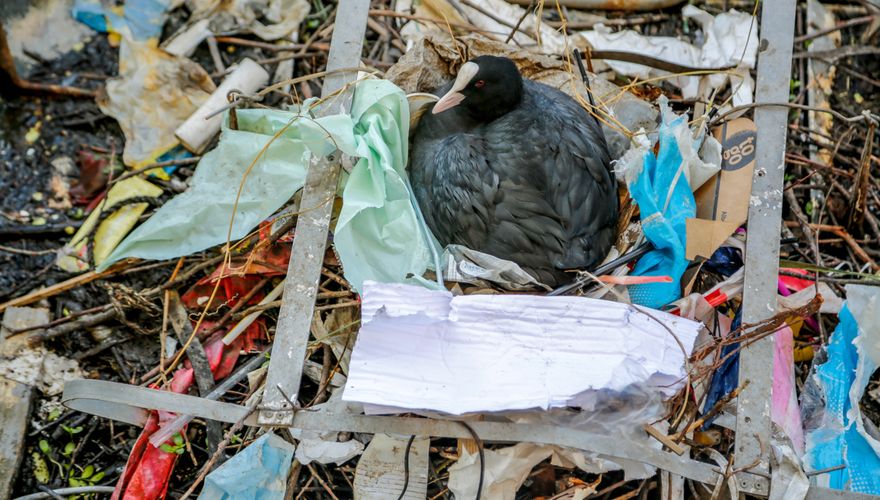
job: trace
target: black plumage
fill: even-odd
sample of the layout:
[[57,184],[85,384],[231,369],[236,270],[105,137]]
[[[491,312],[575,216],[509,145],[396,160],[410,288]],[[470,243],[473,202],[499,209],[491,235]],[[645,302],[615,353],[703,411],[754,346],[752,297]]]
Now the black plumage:
[[457,244],[515,262],[543,283],[554,286],[567,281],[565,269],[590,268],[602,261],[613,243],[619,215],[616,184],[604,135],[595,120],[572,98],[554,88],[523,78],[510,59],[483,55],[462,67],[457,79],[434,92],[443,96],[430,113],[425,113],[414,131],[411,148],[410,173],[415,194],[427,223],[441,244]]

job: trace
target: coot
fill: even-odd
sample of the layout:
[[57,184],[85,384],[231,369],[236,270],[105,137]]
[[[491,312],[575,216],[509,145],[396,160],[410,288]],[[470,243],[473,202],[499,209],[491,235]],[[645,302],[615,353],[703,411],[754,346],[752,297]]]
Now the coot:
[[455,80],[433,92],[441,97],[430,112],[423,114],[412,137],[410,171],[414,192],[427,224],[442,245],[457,244],[515,262],[541,282],[554,287],[572,279],[563,269],[590,268],[603,260],[613,244],[618,216],[617,188],[604,135],[595,120],[571,97],[549,86],[523,78],[512,60],[502,57],[480,56],[462,65]]

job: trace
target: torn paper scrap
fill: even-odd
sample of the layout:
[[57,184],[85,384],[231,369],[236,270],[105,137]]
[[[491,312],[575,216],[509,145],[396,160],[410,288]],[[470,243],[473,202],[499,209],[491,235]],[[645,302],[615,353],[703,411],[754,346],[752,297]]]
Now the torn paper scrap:
[[667,396],[673,395],[685,380],[685,361],[690,354],[701,324],[652,309],[581,297],[554,297],[519,295],[475,295],[454,297],[447,291],[433,291],[409,285],[364,282],[362,326],[354,348],[343,400],[397,408],[432,410],[456,415],[475,412],[578,406],[596,390],[621,390],[635,384],[645,385]]

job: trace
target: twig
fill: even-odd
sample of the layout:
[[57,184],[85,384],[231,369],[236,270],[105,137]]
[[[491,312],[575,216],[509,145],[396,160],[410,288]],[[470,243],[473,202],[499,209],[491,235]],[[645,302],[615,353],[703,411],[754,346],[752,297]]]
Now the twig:
[[360,305],[360,301],[351,301],[347,302],[342,302],[334,304],[320,306],[316,306],[314,310],[318,311],[328,310],[335,309],[351,307],[355,307]]
[[869,264],[874,272],[880,271],[880,266],[868,255],[848,232],[843,227],[824,224],[810,224],[810,227],[822,231],[830,232],[839,236],[844,239],[848,245],[858,257],[866,263]]
[[307,465],[307,467],[312,475],[317,481],[322,488],[335,500],[339,500],[332,490],[323,478],[317,472],[311,463]]
[[[398,12],[392,10],[376,9],[372,9],[368,12],[370,16],[379,16],[400,18],[423,22],[429,22],[443,27],[447,24],[446,22],[423,16],[412,15]],[[491,33],[490,31],[484,30],[470,24],[457,23],[449,21],[448,23],[450,26],[471,31],[483,33]]]
[[717,116],[711,120],[710,126],[714,126],[730,115],[748,109],[758,107],[786,107],[803,110],[827,113],[842,121],[849,123],[864,121],[875,122],[880,121],[880,117],[866,110],[861,114],[852,117],[848,117],[837,111],[830,109],[785,102],[757,102],[733,107],[728,111]]
[[[671,16],[667,14],[647,14],[637,17],[632,17],[613,19],[602,19],[594,21],[581,22],[575,21],[566,21],[565,26],[570,30],[588,30],[593,28],[598,24],[602,24],[606,26],[628,26],[660,22],[668,20]],[[559,21],[541,21],[554,29],[561,27],[563,23]]]
[[834,62],[840,59],[848,57],[874,55],[880,54],[880,47],[853,45],[824,51],[804,52],[799,52],[792,55],[793,59],[809,58],[827,60],[825,61]]
[[231,441],[234,436],[244,425],[245,420],[253,414],[257,408],[255,403],[243,417],[232,426],[227,432],[225,436],[207,462],[204,464],[194,482],[181,497],[181,500],[184,500],[190,496],[201,483],[213,467]]
[[813,471],[808,471],[804,474],[808,477],[824,474],[847,468],[847,464],[842,464],[835,466],[826,468]]
[[868,128],[860,160],[856,181],[852,187],[852,199],[847,216],[847,227],[851,230],[863,223],[867,209],[868,190],[870,185],[870,161],[874,143],[874,138],[877,124],[874,122],[870,122]]
[[233,318],[235,314],[253,298],[270,280],[269,278],[265,278],[258,283],[248,291],[248,293],[236,301],[236,303],[221,318],[214,326],[199,334],[199,338],[202,339],[206,338],[215,332],[223,328],[226,323]]
[[[111,493],[116,489],[112,486],[88,486],[84,487],[59,488],[51,491],[58,495],[81,495],[99,493]],[[16,498],[15,500],[39,500],[48,498],[52,498],[52,494],[48,492],[41,492],[27,495]]]
[[11,333],[7,338],[30,331],[46,329],[63,324],[85,315],[105,311],[113,307],[110,303],[104,305],[95,307],[74,312],[66,316],[49,322],[44,324],[20,329],[10,329]]
[[[186,352],[193,369],[200,396],[205,397],[214,387],[214,377],[204,349],[199,340],[195,338],[188,346]],[[179,294],[175,291],[169,290],[166,295],[171,325],[182,345],[186,344],[188,339],[194,332],[186,310],[181,302]],[[212,448],[218,447],[222,435],[220,425],[217,421],[208,421],[207,426],[208,445]]]
[[805,34],[794,38],[794,43],[800,43],[815,39],[840,30],[869,23],[874,20],[875,16],[871,15],[850,19],[840,23],[835,26],[827,28],[814,32]]
[[96,314],[84,316],[77,320],[69,322],[60,326],[35,334],[27,338],[27,344],[32,347],[40,344],[46,341],[72,332],[78,330],[100,324],[117,317],[118,312],[114,307],[107,310]]
[[94,98],[98,95],[96,91],[67,86],[31,82],[22,78],[18,75],[15,63],[7,42],[7,36],[5,30],[5,26],[0,25],[0,71],[6,72],[12,84],[20,89],[44,93],[49,93],[73,97],[81,97]]
[[515,25],[474,3],[469,0],[459,0],[464,4],[469,7],[488,17],[498,23],[504,26],[512,29],[530,37],[534,36],[533,34],[519,28],[519,23]]
[[16,307],[30,304],[46,298],[50,297],[93,281],[111,276],[133,265],[133,262],[127,261],[123,261],[114,265],[102,272],[90,271],[43,289],[37,290],[24,296],[8,301],[0,305],[0,312],[4,311],[9,307]]
[[39,256],[53,254],[58,252],[54,249],[46,250],[37,250],[39,251],[22,249],[0,245],[0,251],[15,254],[30,256]]
[[525,10],[523,14],[519,19],[513,28],[510,33],[506,38],[504,42],[505,44],[510,42],[516,32],[519,31],[519,27],[535,6],[535,0],[531,0],[530,4]]
[[287,487],[285,493],[284,500],[293,500],[293,495],[296,491],[297,486],[302,467],[302,464],[294,458],[294,459],[289,472],[287,482]]
[[803,233],[809,244],[810,248],[814,255],[814,260],[819,266],[821,263],[818,246],[813,234],[813,230],[809,227],[809,222],[806,216],[803,212],[793,191],[785,191],[784,196],[789,203],[789,207],[797,220]]
[[201,156],[194,156],[194,157],[157,162],[145,166],[131,171],[126,172],[117,178],[108,183],[110,185],[117,183],[123,180],[154,169],[172,166],[178,166],[189,165],[197,163],[201,160]]
[[[246,39],[226,36],[218,36],[216,38],[217,42],[257,48],[264,50],[277,52],[286,51],[295,51],[300,50],[306,46],[303,44],[279,45],[271,43],[255,41]],[[329,45],[320,43],[316,44],[312,44],[312,46],[320,50],[329,50]]]

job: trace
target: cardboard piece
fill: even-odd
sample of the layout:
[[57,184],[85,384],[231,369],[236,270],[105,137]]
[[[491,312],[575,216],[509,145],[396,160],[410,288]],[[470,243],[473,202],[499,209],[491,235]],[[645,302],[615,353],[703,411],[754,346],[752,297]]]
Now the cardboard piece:
[[755,165],[755,151],[756,129],[754,122],[746,118],[738,118],[722,125],[713,130],[713,134],[722,145],[722,170],[697,190],[694,194],[697,207],[697,217],[686,220],[687,243],[686,248],[686,258],[692,260],[698,257],[709,258],[720,245],[741,225],[747,221],[752,181]]

